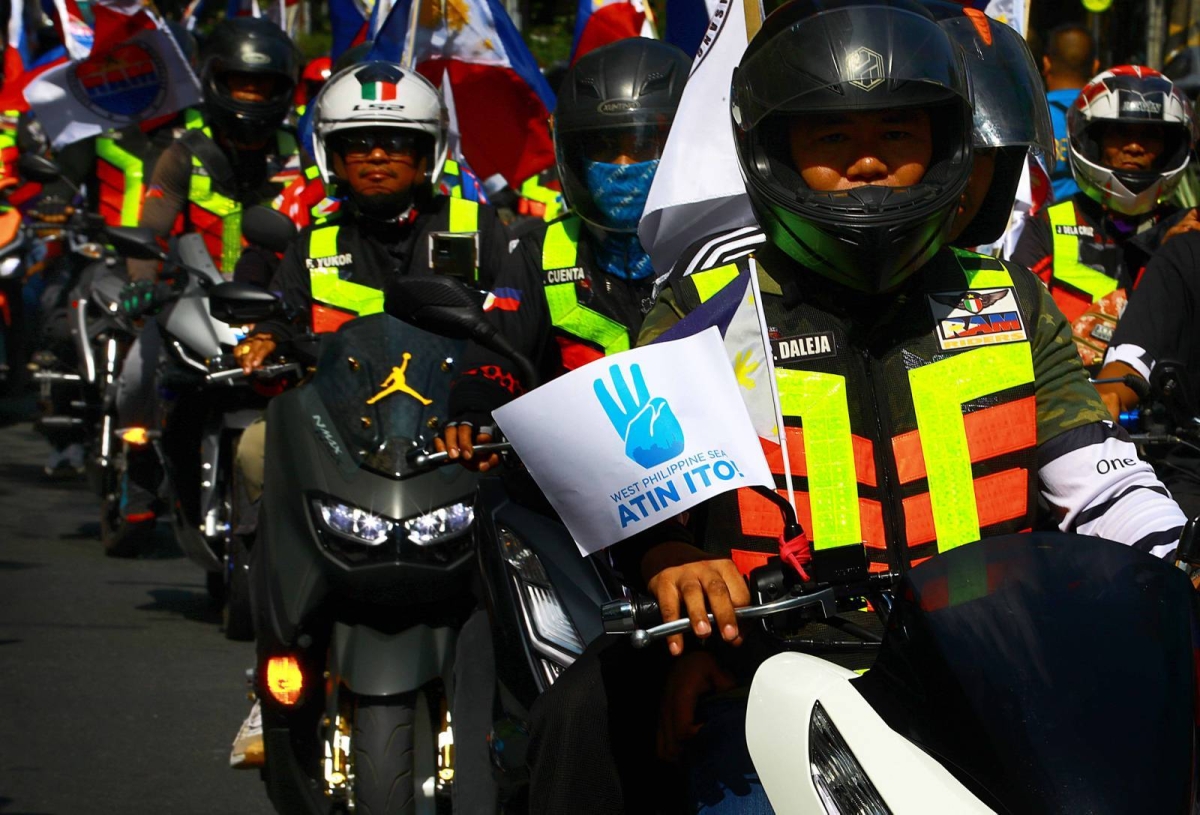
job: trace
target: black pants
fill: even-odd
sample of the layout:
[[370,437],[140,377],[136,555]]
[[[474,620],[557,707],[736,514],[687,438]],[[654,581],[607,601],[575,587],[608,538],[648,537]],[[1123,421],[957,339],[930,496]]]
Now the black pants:
[[661,643],[641,651],[632,648],[625,637],[600,637],[535,703],[531,711],[530,780],[530,812],[539,815],[616,815],[620,813],[672,813],[682,811],[682,776],[677,768],[659,761],[656,755],[656,735],[663,685],[671,657]]

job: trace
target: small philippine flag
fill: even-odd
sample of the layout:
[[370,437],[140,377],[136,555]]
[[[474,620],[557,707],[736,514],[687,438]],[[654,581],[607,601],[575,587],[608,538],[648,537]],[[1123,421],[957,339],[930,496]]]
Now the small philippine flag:
[[484,311],[498,310],[515,312],[519,309],[521,298],[521,290],[510,288],[498,288],[488,294],[483,306]]

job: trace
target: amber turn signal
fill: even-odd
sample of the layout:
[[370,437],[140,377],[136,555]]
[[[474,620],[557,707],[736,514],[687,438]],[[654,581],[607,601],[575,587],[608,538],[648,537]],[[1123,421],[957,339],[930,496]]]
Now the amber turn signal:
[[297,660],[292,656],[283,656],[271,657],[267,662],[266,680],[267,688],[272,697],[279,703],[290,707],[299,701],[303,688],[303,676]]

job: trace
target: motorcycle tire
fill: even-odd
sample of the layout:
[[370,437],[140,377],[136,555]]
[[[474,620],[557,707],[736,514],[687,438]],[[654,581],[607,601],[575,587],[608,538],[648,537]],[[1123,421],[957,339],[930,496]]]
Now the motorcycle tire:
[[254,631],[250,598],[249,575],[249,554],[240,535],[232,535],[227,562],[225,606],[223,612],[224,634],[227,639],[235,641],[254,641]]
[[415,815],[416,809],[414,765],[416,710],[417,694],[410,693],[392,697],[375,699],[361,698],[356,701],[351,743],[353,756],[355,812],[361,815]]

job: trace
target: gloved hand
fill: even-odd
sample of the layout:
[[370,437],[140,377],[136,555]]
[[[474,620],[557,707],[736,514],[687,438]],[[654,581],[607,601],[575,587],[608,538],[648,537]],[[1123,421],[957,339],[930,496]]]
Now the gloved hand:
[[28,216],[35,228],[44,225],[61,225],[66,223],[75,210],[66,199],[55,196],[45,196],[37,203],[36,208],[29,210]]
[[176,291],[174,287],[168,283],[155,281],[135,281],[126,284],[122,290],[120,299],[123,312],[130,317],[140,317],[156,313],[168,302],[174,298]]

